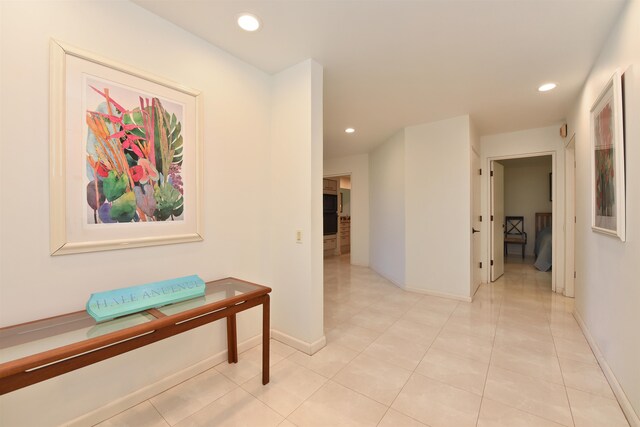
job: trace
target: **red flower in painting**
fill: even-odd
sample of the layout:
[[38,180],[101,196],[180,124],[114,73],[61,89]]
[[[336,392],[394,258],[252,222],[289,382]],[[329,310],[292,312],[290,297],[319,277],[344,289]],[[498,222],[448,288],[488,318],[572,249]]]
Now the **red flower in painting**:
[[130,168],[130,170],[131,176],[134,181],[135,182],[139,182],[146,175],[144,170],[141,166],[137,165],[136,165]]
[[108,176],[108,171],[102,163],[99,163],[97,169],[97,173],[100,177],[105,178]]

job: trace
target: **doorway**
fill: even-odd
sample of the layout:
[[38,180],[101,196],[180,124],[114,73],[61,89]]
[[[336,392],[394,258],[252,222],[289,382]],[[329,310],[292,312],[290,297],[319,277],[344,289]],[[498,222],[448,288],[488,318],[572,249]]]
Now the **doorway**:
[[522,264],[539,274],[550,275],[552,288],[555,292],[555,275],[553,271],[554,261],[564,262],[564,256],[558,257],[555,250],[557,239],[554,235],[552,225],[555,221],[553,217],[556,203],[554,199],[554,159],[553,152],[514,157],[489,159],[490,175],[490,248],[490,278],[492,282],[498,279],[509,265]]
[[[324,203],[324,214],[325,218],[324,231],[324,259],[337,256],[343,258],[350,263],[351,243],[351,175],[336,176],[324,177],[323,194],[325,200],[335,200],[335,203]],[[328,216],[330,220],[330,224],[326,224]]]

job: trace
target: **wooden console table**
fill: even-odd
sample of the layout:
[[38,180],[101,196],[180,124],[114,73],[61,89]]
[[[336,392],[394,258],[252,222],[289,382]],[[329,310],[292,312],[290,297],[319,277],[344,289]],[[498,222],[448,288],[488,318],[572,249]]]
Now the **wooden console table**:
[[270,296],[271,288],[232,278],[207,282],[205,296],[129,315],[99,324],[84,311],[54,317],[0,329],[0,395],[40,382],[181,333],[223,318],[227,318],[228,363],[238,363],[236,313],[259,305],[263,305],[262,358],[262,384],[268,384],[269,378]]

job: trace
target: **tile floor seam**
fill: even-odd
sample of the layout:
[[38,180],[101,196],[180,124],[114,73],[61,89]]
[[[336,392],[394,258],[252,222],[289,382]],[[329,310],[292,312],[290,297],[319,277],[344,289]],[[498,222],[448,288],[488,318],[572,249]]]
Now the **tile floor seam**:
[[[491,349],[491,353],[489,358],[489,362],[486,369],[484,382],[481,396],[480,405],[476,419],[476,427],[478,426],[479,421],[485,394],[486,386],[491,365],[491,361],[493,357],[493,351],[495,346],[495,342],[497,331],[494,334]],[[499,323],[502,310],[502,300],[500,306],[498,313],[498,317],[496,320],[496,324]]]
[[[445,322],[440,328],[434,339],[431,342],[429,346],[422,357],[420,361],[415,367],[407,380],[395,397],[389,406],[391,408],[406,386],[409,381],[413,375],[419,374],[416,370],[426,355],[433,345],[433,344],[437,339],[441,332],[444,327]],[[413,419],[414,418],[405,413],[397,409],[397,411]],[[452,311],[446,321],[448,321],[453,313]],[[418,421],[421,422],[423,421]],[[425,424],[427,423],[422,423]]]
[[[160,411],[153,403],[151,400],[151,398],[147,399],[147,400],[164,421],[168,426],[172,427],[175,425],[168,421]],[[178,422],[182,421],[183,420],[179,420]]]
[[[555,420],[552,420],[544,416],[538,415],[524,409],[513,407],[513,406],[503,402],[497,402],[511,408],[548,421],[553,422],[557,424],[562,424]],[[563,382],[563,387],[565,390],[565,394],[567,394],[567,402],[569,407],[569,411],[571,415],[571,421],[574,427],[575,427],[575,422],[573,418],[573,414],[567,392],[567,388]],[[508,370],[517,374],[522,375],[535,380],[541,380],[538,378],[533,378],[527,375],[518,372],[503,368],[499,366],[493,365],[500,369]],[[479,418],[482,407],[482,402],[478,416],[478,421],[479,423]],[[485,381],[485,389],[486,387],[486,381],[488,381],[488,370],[487,372],[487,377]],[[488,368],[489,371],[491,367],[491,359]],[[483,391],[482,401],[484,401],[484,389]],[[500,317],[502,310],[502,305],[501,307],[499,317]],[[556,349],[556,358],[558,358],[557,351]],[[553,384],[558,385],[560,384],[550,383]],[[555,347],[555,340],[554,343],[554,349]],[[493,353],[493,347],[492,349],[492,355]],[[486,398],[490,400],[494,399]],[[495,339],[494,344],[495,346]]]
[[232,381],[234,380],[228,379],[234,383],[235,387],[217,398],[208,403],[201,408],[185,417],[178,421],[174,424],[172,424],[168,422],[166,423],[171,427],[173,427],[179,424],[189,418],[204,410],[219,400],[238,389],[239,388],[244,391],[246,391],[240,387],[241,386],[236,383]]
[[272,410],[283,417],[283,421],[288,419],[288,417],[292,415],[295,411],[320,390],[330,380],[324,376],[325,380],[321,386],[308,397],[295,407],[288,415],[284,415],[275,408],[274,408],[252,393],[244,388],[240,386],[241,388],[264,404]]
[[[355,359],[361,355],[372,345],[385,333],[402,318],[402,316],[395,321],[383,332],[373,331],[374,332],[379,333],[379,336],[362,350],[344,366],[336,372],[333,376],[328,379],[332,381],[340,372],[341,372],[349,366]],[[356,390],[354,390],[349,387],[335,381],[335,383],[345,387],[362,395],[369,399],[387,406],[387,409],[378,423],[381,422],[384,417],[397,397],[401,392],[406,384],[409,380],[415,371],[417,364],[416,366],[409,376],[400,390],[389,405],[384,404],[363,394]],[[373,356],[369,356],[376,360],[385,363],[389,363],[385,361]],[[433,343],[433,340],[423,355],[424,356],[430,347]],[[359,325],[355,325],[365,329],[369,329]],[[407,291],[400,289],[404,292],[408,292]],[[399,367],[406,370],[406,368]],[[404,312],[406,313],[409,309]]]
[[[567,391],[568,390],[572,390],[584,393],[597,398],[606,399],[610,400],[615,401],[623,416],[629,425],[631,425],[626,415],[622,409],[620,403],[617,399],[609,399],[603,396],[592,393],[577,389],[578,388],[572,387],[565,387]],[[571,407],[571,402],[569,399],[569,404]],[[575,427],[575,423],[574,421],[574,425]]]
[[[564,377],[563,379],[563,383],[561,384],[557,382],[550,381],[546,379],[526,373],[515,370],[508,367],[501,366],[496,364],[492,365],[496,367],[517,374],[524,376],[530,379],[542,381],[551,384],[565,387],[564,381]],[[491,367],[491,363],[490,361],[490,365]]]
[[[380,402],[368,396],[357,390],[351,388],[331,379],[328,379],[327,382],[332,382],[337,385],[341,387],[343,387],[349,390],[358,394],[368,400],[370,400],[374,402],[379,405],[386,406],[387,410],[392,406]],[[326,385],[326,382],[321,388],[316,391],[316,393]],[[307,400],[311,399],[311,396],[307,399]],[[380,422],[384,416],[380,418]],[[385,411],[385,415],[386,413],[387,411]]]
[[618,403],[619,405],[619,403],[612,391],[613,398],[611,397],[605,396],[601,394],[590,392],[592,391],[584,390],[575,386],[571,385],[572,386],[565,386],[565,388],[574,390],[589,394],[593,396],[597,397],[614,401]]
[[[569,397],[568,388],[570,387],[567,387],[562,366],[560,363],[560,358],[557,352],[557,351],[555,336],[553,340],[554,348],[556,348],[556,353],[560,367],[563,383],[564,385],[566,398],[568,403],[571,415],[572,420],[574,427],[576,426],[576,425],[573,406]],[[567,359],[576,362],[575,360],[569,358],[565,358]],[[598,368],[601,369],[601,368],[598,363]],[[618,403],[616,398],[616,403],[620,404]],[[609,384],[608,381],[607,379],[607,384]]]
[[576,425],[576,421],[574,416],[573,415],[573,405],[571,405],[571,401],[569,398],[569,392],[567,389],[567,384],[564,378],[564,373],[562,369],[562,365],[560,362],[560,357],[558,354],[558,349],[556,346],[556,341],[554,336],[553,342],[553,346],[556,350],[556,356],[558,359],[558,363],[560,366],[560,375],[562,375],[562,384],[564,384],[564,393],[567,399],[567,403],[569,404],[569,411],[571,414],[571,422],[572,420],[574,426]]

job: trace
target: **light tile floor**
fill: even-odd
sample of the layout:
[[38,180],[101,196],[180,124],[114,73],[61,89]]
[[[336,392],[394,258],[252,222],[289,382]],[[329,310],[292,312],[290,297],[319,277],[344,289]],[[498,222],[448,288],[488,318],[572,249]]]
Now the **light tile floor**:
[[325,259],[325,329],[328,345],[312,357],[272,340],[272,368],[270,385],[262,386],[260,382],[260,347],[256,347],[241,354],[237,365],[221,364],[104,422],[98,426],[390,426],[398,427],[429,426],[433,427],[552,426],[629,426],[602,372],[572,314],[573,300],[551,292],[550,274],[540,272],[516,259],[505,265],[505,275],[492,285],[481,285],[472,304],[402,291],[368,268],[349,266],[347,257]]

